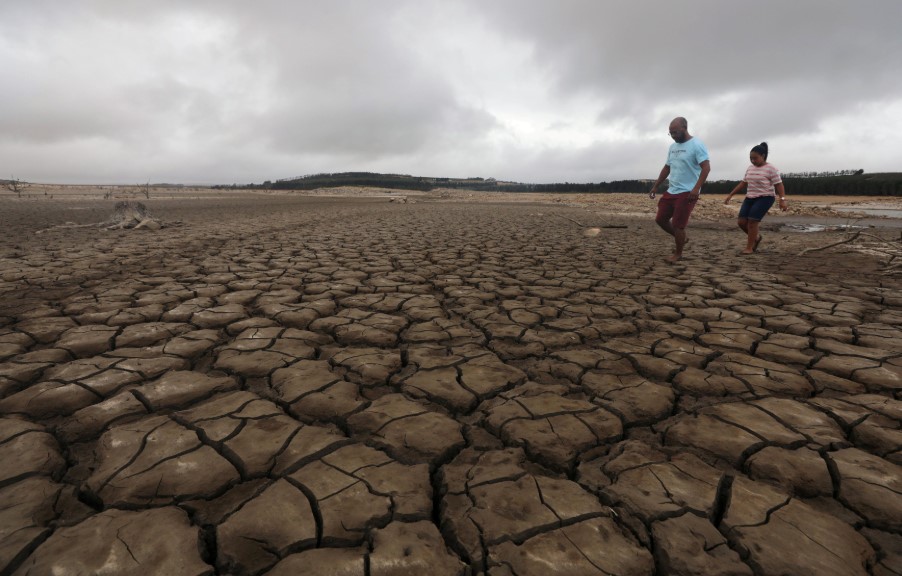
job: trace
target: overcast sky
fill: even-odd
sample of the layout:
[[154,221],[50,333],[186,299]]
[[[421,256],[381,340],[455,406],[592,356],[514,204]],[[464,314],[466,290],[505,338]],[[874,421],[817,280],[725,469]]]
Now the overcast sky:
[[244,0],[2,0],[0,10],[0,177],[51,183],[249,183],[321,172],[368,171],[454,177],[477,176],[528,182],[591,182],[656,177],[666,157],[668,123],[674,116],[687,116],[691,133],[706,143],[711,153],[712,179],[739,179],[748,163],[748,149],[764,139],[771,145],[770,161],[785,172],[864,168],[868,172],[902,170],[902,0],[683,0],[677,3],[654,0]]

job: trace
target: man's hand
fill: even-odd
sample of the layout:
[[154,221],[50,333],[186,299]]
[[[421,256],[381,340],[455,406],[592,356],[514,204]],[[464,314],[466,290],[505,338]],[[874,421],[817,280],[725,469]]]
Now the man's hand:
[[693,190],[689,192],[689,196],[688,197],[690,201],[697,201],[700,195],[700,190]]
[[656,197],[657,187],[653,187],[649,193],[649,197],[650,199],[654,199]]

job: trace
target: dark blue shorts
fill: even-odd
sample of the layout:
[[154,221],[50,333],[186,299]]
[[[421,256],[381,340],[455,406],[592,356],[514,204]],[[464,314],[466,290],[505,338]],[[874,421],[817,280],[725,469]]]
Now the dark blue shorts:
[[775,203],[775,196],[762,196],[753,198],[745,198],[741,206],[738,217],[740,219],[746,219],[756,221],[761,221],[770,208]]

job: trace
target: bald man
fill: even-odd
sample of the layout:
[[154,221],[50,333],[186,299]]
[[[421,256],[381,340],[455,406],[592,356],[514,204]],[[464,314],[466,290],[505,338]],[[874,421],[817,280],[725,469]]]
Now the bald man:
[[664,180],[669,178],[669,187],[658,202],[656,222],[664,231],[674,237],[675,248],[672,254],[666,259],[670,262],[678,262],[682,257],[684,247],[687,241],[686,230],[691,212],[694,208],[710,170],[709,153],[703,142],[689,134],[687,120],[681,116],[672,120],[669,127],[669,133],[674,142],[669,149],[667,161],[649,194],[650,198],[654,199],[657,193],[657,188]]

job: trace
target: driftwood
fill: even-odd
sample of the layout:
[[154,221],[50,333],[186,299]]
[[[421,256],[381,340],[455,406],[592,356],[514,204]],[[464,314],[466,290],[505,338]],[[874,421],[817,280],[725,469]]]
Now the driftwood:
[[130,201],[120,201],[115,204],[113,214],[108,220],[99,223],[83,224],[75,224],[71,222],[36,231],[35,234],[41,234],[50,230],[89,227],[105,228],[107,230],[136,229],[158,230],[166,226],[177,225],[181,223],[177,221],[165,225],[159,220],[152,216],[144,204]]
[[124,229],[142,229],[157,230],[162,228],[162,224],[152,216],[144,204],[139,202],[125,201],[121,201],[116,203],[113,216],[104,224],[107,230]]

